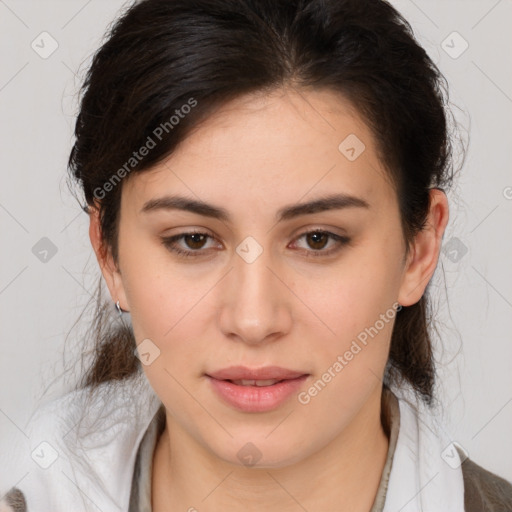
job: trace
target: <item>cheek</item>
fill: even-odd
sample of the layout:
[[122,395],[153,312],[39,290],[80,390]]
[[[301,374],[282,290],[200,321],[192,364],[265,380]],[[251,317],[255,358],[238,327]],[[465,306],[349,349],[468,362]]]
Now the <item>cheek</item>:
[[215,312],[212,308],[212,291],[220,277],[210,270],[201,272],[193,265],[174,264],[164,251],[147,243],[125,244],[126,257],[123,262],[123,281],[125,292],[129,305],[134,334],[137,345],[148,338],[152,343],[145,342],[158,356],[151,364],[142,366],[157,393],[173,393],[176,397],[181,396],[180,388],[173,376],[181,382],[186,378],[200,377],[204,361],[208,356],[208,336],[205,336],[205,327],[212,324]]
[[316,388],[321,389],[324,383],[329,382],[327,393],[322,391],[323,399],[316,401],[317,407],[322,402],[332,400],[344,408],[350,407],[350,395],[357,402],[357,397],[364,397],[382,377],[388,357],[390,340],[396,315],[398,289],[400,284],[401,268],[400,242],[374,238],[372,242],[347,257],[330,278],[319,282],[319,286],[312,287],[310,281],[305,279],[302,286],[308,305],[317,313],[323,324],[315,330],[322,333],[320,337],[311,335],[315,341],[315,357],[320,381]]
[[326,326],[310,328],[309,339],[316,339],[312,353],[316,371],[310,387],[304,390],[299,400],[311,418],[325,418],[325,412],[328,408],[331,425],[341,425],[356,414],[382,380],[388,356],[392,330],[396,316],[396,282],[392,267],[376,260],[371,268],[365,258],[360,258],[350,266],[350,271],[340,271],[338,277],[313,294],[309,292],[308,299]]
[[[161,261],[161,256],[152,257],[149,250],[143,254],[134,247],[129,256],[125,258],[125,270],[123,278],[126,296],[130,305],[130,313],[137,346],[142,343],[145,353],[149,353],[149,362],[145,364],[141,353],[142,367],[151,385],[170,413],[179,415],[198,414],[181,384],[187,379],[196,386],[195,377],[200,375],[201,361],[198,355],[202,353],[199,346],[203,330],[201,300],[207,290],[204,286],[193,286],[189,278],[185,277],[167,262]],[[192,389],[189,382],[186,389]]]
[[[202,286],[194,285],[185,279],[174,274],[146,272],[138,272],[129,279],[126,293],[129,301],[134,332],[137,340],[144,338],[153,338],[157,344],[167,345],[177,339],[186,346],[186,338],[196,336],[194,330],[199,328],[197,315],[201,308],[201,300],[207,290]],[[195,322],[190,321],[195,318]]]
[[129,306],[135,335],[138,342],[142,339],[147,338],[158,340],[163,340],[170,335],[186,314],[200,299],[201,289],[189,279],[192,266],[184,270],[182,265],[173,264],[170,256],[163,247],[146,233],[140,233],[135,229],[129,232],[127,228],[120,233],[119,242],[122,266],[123,286]]
[[384,259],[382,251],[371,251],[361,252],[346,260],[343,265],[318,287],[315,292],[309,284],[304,282],[304,289],[308,291],[306,296],[308,302],[331,329],[339,338],[346,341],[346,337],[353,337],[365,328],[372,325],[391,308],[396,299],[400,283],[400,268],[395,258]]

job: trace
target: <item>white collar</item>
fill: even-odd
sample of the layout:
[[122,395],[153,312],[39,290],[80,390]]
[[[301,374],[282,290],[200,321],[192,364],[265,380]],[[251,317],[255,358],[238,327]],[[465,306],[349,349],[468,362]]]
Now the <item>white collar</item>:
[[399,400],[400,416],[400,427],[388,484],[384,512],[453,512],[464,512],[464,485],[460,457],[451,436],[440,422],[434,412],[428,409],[426,405],[413,394],[410,388],[391,389]]

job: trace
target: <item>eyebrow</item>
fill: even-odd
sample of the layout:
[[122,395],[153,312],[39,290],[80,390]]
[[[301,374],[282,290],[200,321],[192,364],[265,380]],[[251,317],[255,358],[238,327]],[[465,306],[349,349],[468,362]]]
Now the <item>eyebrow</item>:
[[[346,194],[333,194],[304,203],[299,203],[282,207],[276,214],[276,221],[280,222],[304,215],[313,214],[330,210],[349,208],[361,208],[370,209],[369,203],[363,199],[358,197]],[[203,216],[220,220],[226,222],[231,222],[230,213],[224,208],[201,201],[181,196],[172,195],[149,200],[142,207],[141,212],[144,213],[160,210],[169,210],[176,209],[191,212]]]

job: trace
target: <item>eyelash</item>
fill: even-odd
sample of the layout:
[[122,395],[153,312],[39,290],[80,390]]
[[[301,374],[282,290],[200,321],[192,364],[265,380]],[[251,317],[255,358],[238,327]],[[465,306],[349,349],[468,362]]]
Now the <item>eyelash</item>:
[[[306,257],[326,257],[338,252],[342,249],[342,247],[350,243],[351,239],[349,237],[318,229],[314,229],[303,233],[296,238],[296,241],[310,234],[319,234],[326,235],[337,243],[338,247],[326,251],[322,250],[305,250],[308,253]],[[176,246],[176,242],[185,237],[191,235],[203,235],[209,238],[214,238],[206,233],[197,231],[183,233],[169,237],[162,238],[163,245],[169,250],[185,258],[202,256],[199,254],[206,251],[201,249],[195,250],[184,250]]]

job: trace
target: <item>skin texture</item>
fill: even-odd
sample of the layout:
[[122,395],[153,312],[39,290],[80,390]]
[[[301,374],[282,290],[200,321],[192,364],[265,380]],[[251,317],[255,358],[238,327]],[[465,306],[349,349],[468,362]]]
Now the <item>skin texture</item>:
[[[123,185],[119,229],[119,258],[116,263],[102,244],[97,211],[91,213],[90,238],[113,300],[131,313],[137,344],[149,337],[161,353],[144,371],[166,408],[166,427],[158,443],[153,462],[153,507],[155,511],[196,509],[202,511],[225,510],[310,511],[343,510],[368,511],[374,500],[389,445],[380,422],[380,399],[393,322],[389,321],[308,404],[301,404],[295,395],[273,412],[241,413],[216,397],[204,373],[239,364],[253,368],[275,365],[311,374],[300,390],[306,390],[347,351],[360,332],[371,326],[397,302],[407,307],[420,299],[435,269],[448,216],[447,198],[441,190],[433,189],[427,226],[415,239],[406,258],[396,193],[379,159],[373,134],[347,101],[330,91],[280,89],[270,94],[254,94],[232,101],[198,127],[168,159],[147,172],[132,175]],[[347,208],[315,213],[276,223],[274,214],[284,206],[308,201],[333,193],[345,193],[365,199],[370,208]],[[145,202],[168,194],[178,194],[226,208],[232,220],[226,222],[179,210],[140,212]],[[203,251],[200,256],[183,258],[166,248],[161,238],[197,230],[212,237],[200,242],[184,238],[174,243],[184,250]],[[351,133],[365,143],[365,150],[352,162],[337,147]],[[264,251],[251,263],[246,262],[235,250],[250,235]],[[257,447],[262,456],[253,467],[243,466],[236,453],[249,441]],[[332,239],[301,236],[312,228],[350,237],[345,246]],[[330,249],[337,251],[327,256],[307,257]]]

